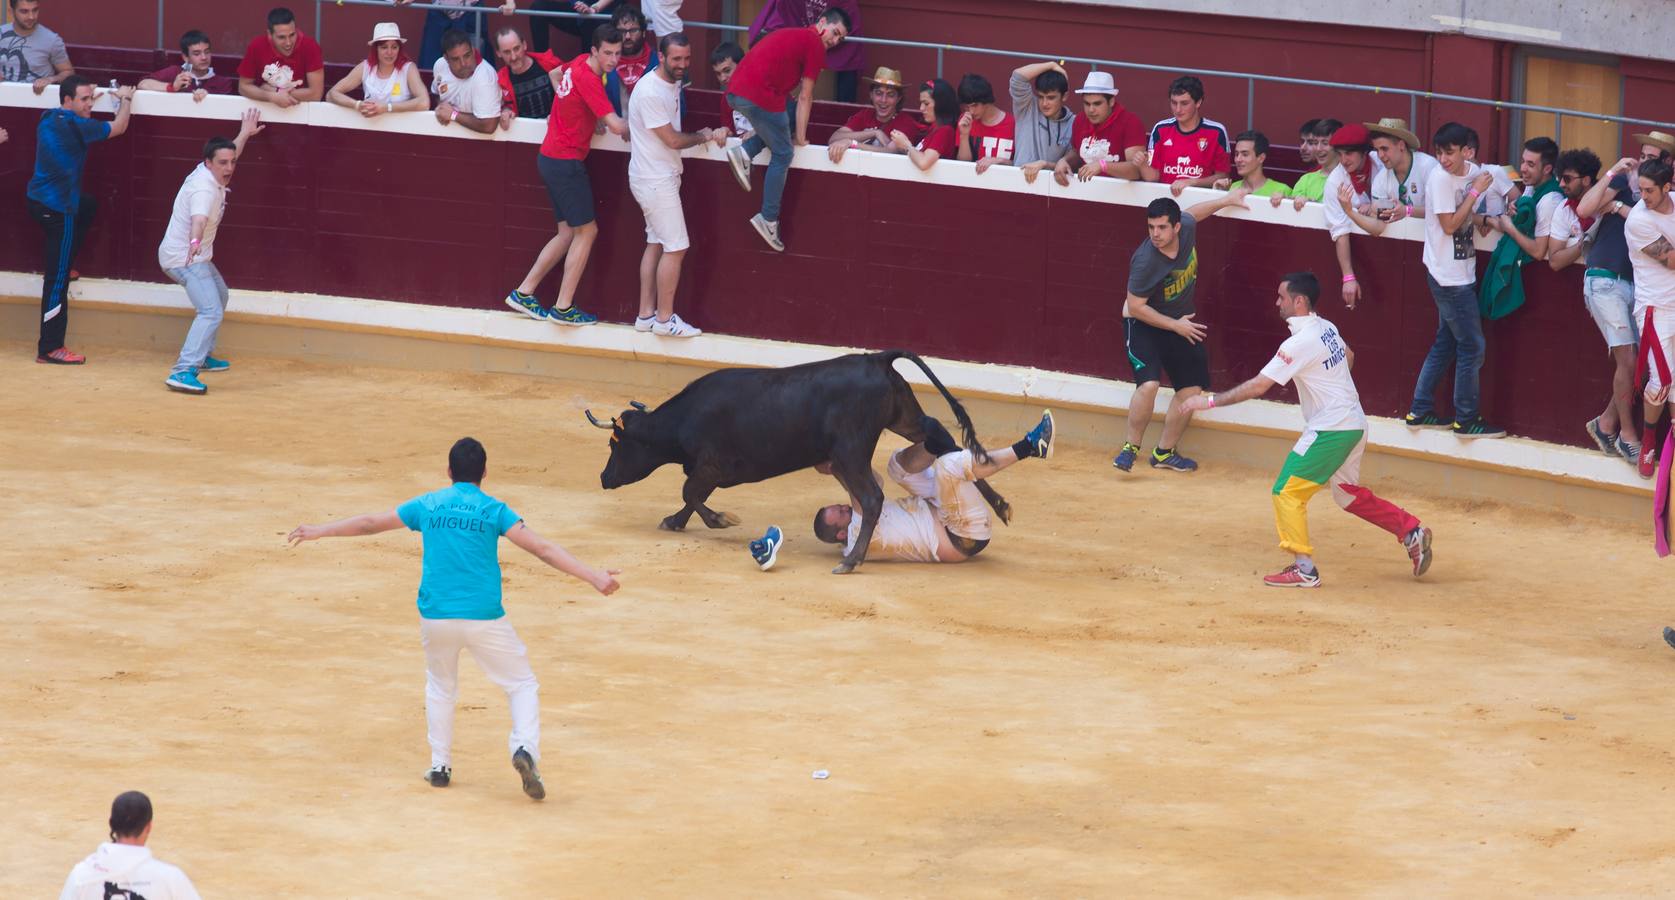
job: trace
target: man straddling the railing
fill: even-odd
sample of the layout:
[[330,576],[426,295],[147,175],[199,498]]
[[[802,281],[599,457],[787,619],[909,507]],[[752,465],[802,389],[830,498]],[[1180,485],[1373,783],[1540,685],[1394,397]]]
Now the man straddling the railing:
[[8,0],[12,21],[0,26],[0,81],[30,83],[36,96],[42,94],[48,86],[61,83],[75,72],[68,55],[65,43],[57,33],[39,23],[40,7],[38,0]]
[[214,240],[226,206],[226,193],[248,139],[263,130],[258,108],[246,108],[236,140],[213,136],[205,145],[203,161],[188,174],[175,198],[166,231],[158,249],[159,265],[169,278],[184,288],[196,314],[186,336],[180,355],[164,383],[171,391],[202,395],[208,390],[198,377],[199,373],[220,373],[230,368],[229,362],[210,356],[228,301],[228,287],[213,262]]
[[1068,77],[1061,63],[1050,61],[1030,64],[1014,69],[1009,78],[1009,94],[1016,124],[1013,164],[1023,169],[1029,181],[1043,169],[1052,169],[1072,148],[1074,127],[1077,119],[1067,106],[1069,91]]
[[[598,232],[592,191],[585,163],[597,126],[602,121],[610,132],[625,139],[629,136],[626,122],[614,112],[604,91],[603,78],[617,65],[623,39],[617,30],[608,26],[594,31],[591,51],[548,73],[554,84],[555,101],[548,119],[547,134],[537,158],[538,172],[544,182],[558,222],[557,234],[544,246],[522,283],[504,299],[508,305],[536,319],[574,327],[595,324],[598,318],[574,305],[575,295]],[[533,292],[561,259],[564,264],[557,300],[550,311],[542,307]]]
[[36,164],[26,191],[28,214],[44,229],[43,256],[42,316],[36,362],[54,364],[83,364],[86,358],[65,348],[68,315],[67,290],[74,259],[95,213],[96,202],[82,193],[82,176],[90,145],[124,134],[130,119],[133,87],[117,88],[118,111],[112,123],[90,118],[96,93],[88,79],[73,74],[59,83],[60,106],[43,113],[37,129]]
[[484,134],[491,134],[502,125],[500,117],[502,106],[500,86],[492,66],[485,60],[479,58],[470,34],[451,29],[442,35],[443,53],[434,66],[432,87],[439,102],[434,112],[438,122],[445,127],[456,123],[469,130]]
[[880,66],[870,80],[873,84],[869,92],[870,106],[855,113],[833,134],[828,145],[828,156],[836,164],[848,149],[880,150],[886,152],[896,152],[890,137],[892,131],[901,131],[909,137],[911,143],[916,143],[923,136],[924,126],[904,111],[902,74],[897,70]]
[[1148,166],[1141,171],[1146,180],[1156,180],[1169,185],[1173,196],[1179,197],[1186,187],[1209,187],[1230,171],[1231,140],[1227,129],[1219,122],[1202,117],[1201,108],[1204,97],[1204,86],[1198,77],[1188,75],[1176,78],[1167,89],[1173,117],[1157,122],[1151,130],[1148,147]]
[[137,83],[138,90],[191,94],[195,102],[201,102],[210,94],[236,94],[238,90],[237,80],[230,76],[217,75],[213,68],[213,58],[210,38],[203,32],[195,29],[185,33],[180,39],[181,63],[157,71]]
[[496,55],[502,65],[497,73],[502,103],[501,128],[509,128],[513,119],[520,117],[545,119],[549,116],[555,95],[549,72],[563,65],[563,60],[548,51],[529,52],[522,36],[514,27],[506,26],[495,32]]
[[[761,211],[749,221],[772,250],[784,252],[780,229],[781,202],[794,148],[806,145],[814,82],[825,64],[827,50],[843,42],[850,30],[849,16],[840,9],[828,9],[809,28],[784,28],[770,33],[756,43],[735,70],[726,89],[729,105],[748,119],[755,134],[740,145],[728,149],[728,159],[735,177],[743,190],[750,191],[751,160],[766,147],[772,155],[765,179]],[[787,95],[797,90],[796,121],[793,127],[786,117]]]
[[716,46],[710,55],[710,65],[720,91],[720,115],[723,127],[742,140],[746,140],[753,132],[749,120],[730,104],[727,92],[732,76],[745,55],[743,49],[734,43],[725,42]]
[[991,84],[982,75],[966,74],[959,82],[957,93],[962,112],[956,128],[959,140],[958,157],[961,161],[975,162],[975,173],[980,175],[994,164],[1011,165],[1014,157],[1016,140],[1016,120],[1013,115],[997,106]]
[[[1077,93],[1081,98],[1081,114],[1074,121],[1070,151],[1054,165],[1055,181],[1066,186],[1073,173],[1084,182],[1098,175],[1136,179],[1140,178],[1140,166],[1145,160],[1146,131],[1137,116],[1117,102],[1117,90],[1109,72],[1091,72]],[[1033,175],[1029,167],[1025,167],[1026,179]]]
[[1359,224],[1371,234],[1381,234],[1384,226],[1383,220],[1372,218],[1372,185],[1383,170],[1382,164],[1374,154],[1369,133],[1365,126],[1353,123],[1340,127],[1330,138],[1331,149],[1339,164],[1327,176],[1324,187],[1323,214],[1342,274],[1342,298],[1347,309],[1354,309],[1362,296],[1362,290],[1355,274],[1350,239],[1355,224]]
[[300,32],[293,11],[284,7],[276,7],[267,14],[267,32],[251,41],[238,68],[239,93],[248,99],[272,103],[281,108],[292,107],[299,103],[323,100],[325,95],[323,58],[321,48],[314,39]]

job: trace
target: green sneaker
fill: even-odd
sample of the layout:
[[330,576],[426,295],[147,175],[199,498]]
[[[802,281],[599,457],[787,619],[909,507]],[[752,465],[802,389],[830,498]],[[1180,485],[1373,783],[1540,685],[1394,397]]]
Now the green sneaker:
[[585,326],[597,323],[597,317],[582,310],[573,305],[565,309],[554,308],[547,313],[548,319],[558,324],[573,326]]
[[1450,423],[1443,420],[1433,412],[1428,412],[1421,414],[1410,412],[1404,417],[1404,423],[1410,430],[1433,429],[1445,429],[1450,427]]
[[198,373],[209,373],[222,372],[231,368],[231,364],[229,361],[218,359],[212,356],[207,356],[198,368]]

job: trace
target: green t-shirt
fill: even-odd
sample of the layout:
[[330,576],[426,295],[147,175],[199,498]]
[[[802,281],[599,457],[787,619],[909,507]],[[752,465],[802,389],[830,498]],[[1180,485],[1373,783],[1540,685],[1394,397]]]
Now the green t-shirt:
[[1292,195],[1303,197],[1314,202],[1322,202],[1324,194],[1324,189],[1327,173],[1321,169],[1301,175],[1292,191]]
[[[1291,188],[1287,185],[1269,177],[1264,183],[1262,187],[1251,192],[1253,195],[1265,197],[1279,196],[1284,197],[1290,194]],[[1243,178],[1232,183],[1230,189],[1236,189],[1243,185]]]

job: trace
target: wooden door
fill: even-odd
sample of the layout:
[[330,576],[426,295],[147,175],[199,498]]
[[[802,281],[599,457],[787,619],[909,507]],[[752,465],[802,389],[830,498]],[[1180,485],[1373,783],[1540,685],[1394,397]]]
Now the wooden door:
[[[1620,74],[1615,64],[1574,58],[1532,54],[1525,55],[1523,102],[1527,103],[1613,115],[1620,113],[1622,92]],[[1595,118],[1564,116],[1555,137],[1562,149],[1585,147],[1591,149],[1607,165],[1619,158],[1620,126]],[[1535,136],[1555,136],[1555,116],[1547,113],[1524,112],[1517,144]]]

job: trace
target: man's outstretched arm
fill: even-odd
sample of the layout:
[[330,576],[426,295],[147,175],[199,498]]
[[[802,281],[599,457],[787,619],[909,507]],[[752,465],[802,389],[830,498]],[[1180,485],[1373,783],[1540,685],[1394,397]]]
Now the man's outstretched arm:
[[602,595],[610,595],[618,589],[619,585],[614,576],[621,573],[618,569],[599,570],[585,564],[559,544],[536,533],[523,522],[519,522],[505,534],[510,542],[558,570],[590,584]]
[[299,525],[286,537],[290,546],[295,546],[303,542],[328,537],[365,536],[402,528],[404,524],[396,512],[392,510],[387,512],[363,514],[320,525]]

